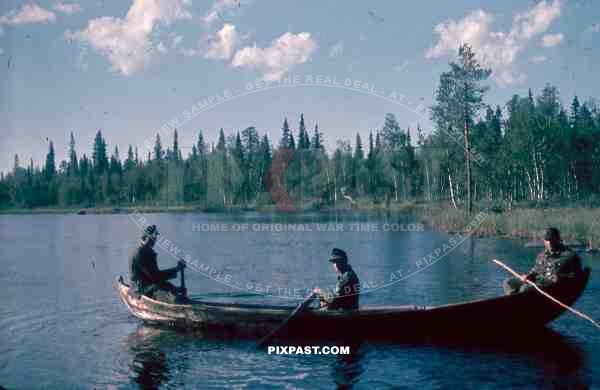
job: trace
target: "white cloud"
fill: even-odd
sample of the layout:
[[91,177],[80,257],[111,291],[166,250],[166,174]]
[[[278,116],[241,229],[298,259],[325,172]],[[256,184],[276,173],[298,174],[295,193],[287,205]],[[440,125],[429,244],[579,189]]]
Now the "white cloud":
[[559,44],[563,41],[564,37],[565,36],[561,33],[557,33],[559,34],[547,34],[543,36],[541,42],[541,46],[546,48],[553,47]]
[[516,14],[513,18],[511,29],[507,32],[492,31],[491,26],[494,20],[494,16],[482,10],[474,11],[457,21],[450,19],[435,26],[434,32],[438,34],[438,42],[426,51],[425,57],[429,59],[450,55],[456,55],[458,48],[461,44],[468,43],[473,47],[480,61],[486,66],[491,67],[494,72],[493,77],[499,86],[504,86],[525,81],[525,75],[513,69],[515,62],[522,51],[533,38],[544,33],[561,14],[561,0],[547,1],[543,0],[524,12]]
[[531,63],[535,64],[539,64],[543,63],[547,61],[547,57],[545,56],[540,55],[538,56],[533,56],[530,61]]
[[82,7],[79,4],[75,3],[68,3],[58,2],[53,5],[53,9],[59,12],[61,12],[67,14],[72,14],[77,13],[82,11]]
[[550,26],[561,14],[561,0],[556,0],[548,1],[544,0],[539,2],[529,10],[523,13],[516,15],[513,24],[513,29],[516,29],[516,35],[521,36],[525,39],[530,39],[537,35],[545,32]]
[[273,41],[270,47],[263,48],[251,47],[247,47],[237,51],[232,62],[233,67],[248,67],[261,69],[264,73],[265,80],[275,80],[280,78],[295,66],[307,62],[318,46],[312,38],[310,33],[304,32],[297,34],[288,32]]
[[10,24],[15,25],[22,24],[56,22],[56,15],[52,12],[41,7],[34,3],[29,4],[25,4],[21,9],[11,11],[0,17],[0,24]]
[[468,43],[475,47],[479,47],[483,44],[485,40],[490,38],[489,28],[494,18],[482,10],[475,10],[460,21],[448,20],[439,24],[434,27],[434,31],[439,35],[439,39],[437,43],[434,47],[428,49],[426,53],[426,58],[434,58],[443,56],[447,54],[455,53],[460,45],[464,43]]
[[508,70],[503,70],[499,72],[498,71],[495,79],[498,86],[503,88],[508,87],[512,85],[521,84],[526,80],[526,74],[519,72],[515,72]]
[[164,54],[168,52],[168,50],[167,48],[161,40],[156,47],[156,48],[159,52]]
[[191,57],[199,55],[203,52],[202,51],[198,49],[190,48],[185,48],[181,50],[181,52],[182,54],[187,57]]
[[113,69],[127,76],[140,70],[150,63],[152,52],[152,43],[149,37],[158,24],[169,25],[178,20],[192,18],[189,9],[192,0],[134,0],[125,18],[105,17],[96,18],[89,21],[87,27],[83,30],[76,32],[66,31],[65,36],[69,39],[73,39],[88,43],[93,48],[109,59]]
[[340,56],[343,54],[344,46],[342,42],[339,42],[330,47],[328,55],[330,56],[328,57],[335,58]]
[[216,0],[211,7],[210,11],[206,15],[201,18],[205,23],[210,24],[218,20],[220,18],[222,22],[226,22],[223,19],[221,14],[227,10],[240,7],[240,0]]
[[184,37],[182,36],[184,35],[178,35],[174,37],[172,42],[172,46],[174,49],[177,48],[182,41]]
[[405,60],[401,65],[397,65],[393,66],[393,70],[397,72],[401,72],[409,65],[409,61],[407,61]]
[[239,42],[239,38],[235,26],[230,24],[225,24],[220,31],[217,32],[216,36],[209,37],[209,46],[205,54],[206,58],[227,60],[231,58],[235,49]]

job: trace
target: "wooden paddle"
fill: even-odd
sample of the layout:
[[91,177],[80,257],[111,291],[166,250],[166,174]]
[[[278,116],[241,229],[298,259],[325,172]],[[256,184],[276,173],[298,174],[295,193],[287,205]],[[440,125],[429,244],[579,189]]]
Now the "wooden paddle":
[[[180,289],[181,293],[180,294],[184,297],[188,296],[187,295],[187,291],[185,286],[184,269],[186,268],[182,268],[180,271]],[[184,262],[184,260],[183,259],[179,259],[179,261]]]
[[299,304],[285,320],[275,329],[267,335],[260,340],[257,345],[257,348],[261,348],[284,328],[290,320],[303,310],[309,305],[311,301],[317,294],[313,292]]

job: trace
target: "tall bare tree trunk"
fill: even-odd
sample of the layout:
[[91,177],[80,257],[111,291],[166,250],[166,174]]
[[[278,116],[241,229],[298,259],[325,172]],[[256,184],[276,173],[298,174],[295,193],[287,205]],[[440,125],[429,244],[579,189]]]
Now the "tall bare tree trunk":
[[465,118],[464,133],[465,140],[466,158],[466,181],[467,203],[467,213],[471,216],[473,208],[472,187],[471,159],[471,151],[469,138],[469,134],[468,117]]
[[451,196],[451,200],[454,208],[457,209],[457,204],[456,204],[454,192],[453,187],[452,177],[450,171],[449,167],[448,169],[448,171],[449,187]]
[[428,201],[432,201],[431,186],[429,173],[428,162],[429,161],[425,160],[425,171],[426,175],[427,191],[426,200]]

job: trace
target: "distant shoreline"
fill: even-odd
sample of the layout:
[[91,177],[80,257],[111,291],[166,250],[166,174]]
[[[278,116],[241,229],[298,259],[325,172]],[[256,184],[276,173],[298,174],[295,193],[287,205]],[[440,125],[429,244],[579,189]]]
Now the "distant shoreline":
[[[445,208],[440,204],[418,204],[411,202],[392,203],[387,207],[381,204],[362,204],[358,202],[354,204],[345,203],[336,207],[329,206],[320,208],[308,207],[300,208],[295,212],[285,212],[281,214],[296,215],[305,213],[332,212],[351,212],[411,216],[433,229],[448,233],[465,233],[467,228],[477,214],[484,212],[485,216],[473,234],[478,237],[493,237],[515,239],[536,240],[540,241],[544,230],[549,226],[557,226],[566,242],[579,243],[589,252],[600,252],[600,209],[588,207],[548,208],[533,208],[529,207],[515,208],[510,211],[499,211],[483,210],[477,211],[471,216],[467,216],[463,209]],[[65,215],[79,214],[84,215],[128,214],[137,210],[142,213],[193,213],[226,214],[243,214],[248,212],[269,213],[279,213],[274,206],[263,206],[250,208],[234,207],[222,209],[204,209],[196,205],[158,206],[141,205],[133,207],[119,207],[67,208],[5,209],[0,211],[0,215],[42,215],[46,214]]]
[[[257,212],[279,212],[274,205],[264,205],[253,207],[246,207],[238,206],[223,208],[203,208],[197,205],[183,205],[165,206],[140,205],[138,206],[107,206],[83,208],[79,207],[63,208],[16,208],[0,209],[0,215],[18,215],[41,214],[76,214],[89,215],[104,214],[128,214],[137,211],[147,213],[183,213],[190,212],[222,214],[234,213]],[[414,208],[414,203],[410,202],[393,203],[387,208],[380,205],[374,204],[346,207],[346,203],[336,206],[325,206],[317,208],[310,205],[299,207],[297,211],[288,212],[286,211],[281,213],[297,214],[312,212],[350,211],[357,212],[374,212],[403,213]]]

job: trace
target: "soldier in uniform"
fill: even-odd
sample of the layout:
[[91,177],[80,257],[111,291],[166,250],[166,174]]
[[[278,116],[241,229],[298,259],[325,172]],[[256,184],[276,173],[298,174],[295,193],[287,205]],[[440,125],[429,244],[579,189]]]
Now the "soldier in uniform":
[[345,251],[337,248],[333,248],[329,261],[333,264],[333,268],[338,273],[335,294],[331,297],[327,297],[321,288],[316,288],[313,290],[319,297],[321,303],[321,307],[330,310],[357,310],[359,305],[359,294],[360,290],[359,279],[348,262],[347,255]]
[[[547,229],[544,238],[544,251],[538,254],[534,267],[523,277],[533,282],[541,288],[547,287],[561,279],[575,277],[582,269],[582,264],[579,256],[563,244],[558,229],[551,227]],[[532,286],[516,278],[509,278],[503,282],[504,291],[508,295],[524,291]]]
[[181,298],[181,290],[168,281],[177,277],[177,272],[183,270],[186,266],[185,262],[180,261],[176,267],[163,270],[159,270],[157,263],[157,254],[153,249],[159,232],[154,224],[145,228],[138,246],[131,256],[129,261],[131,282],[135,292],[159,300],[169,303],[178,303]]

